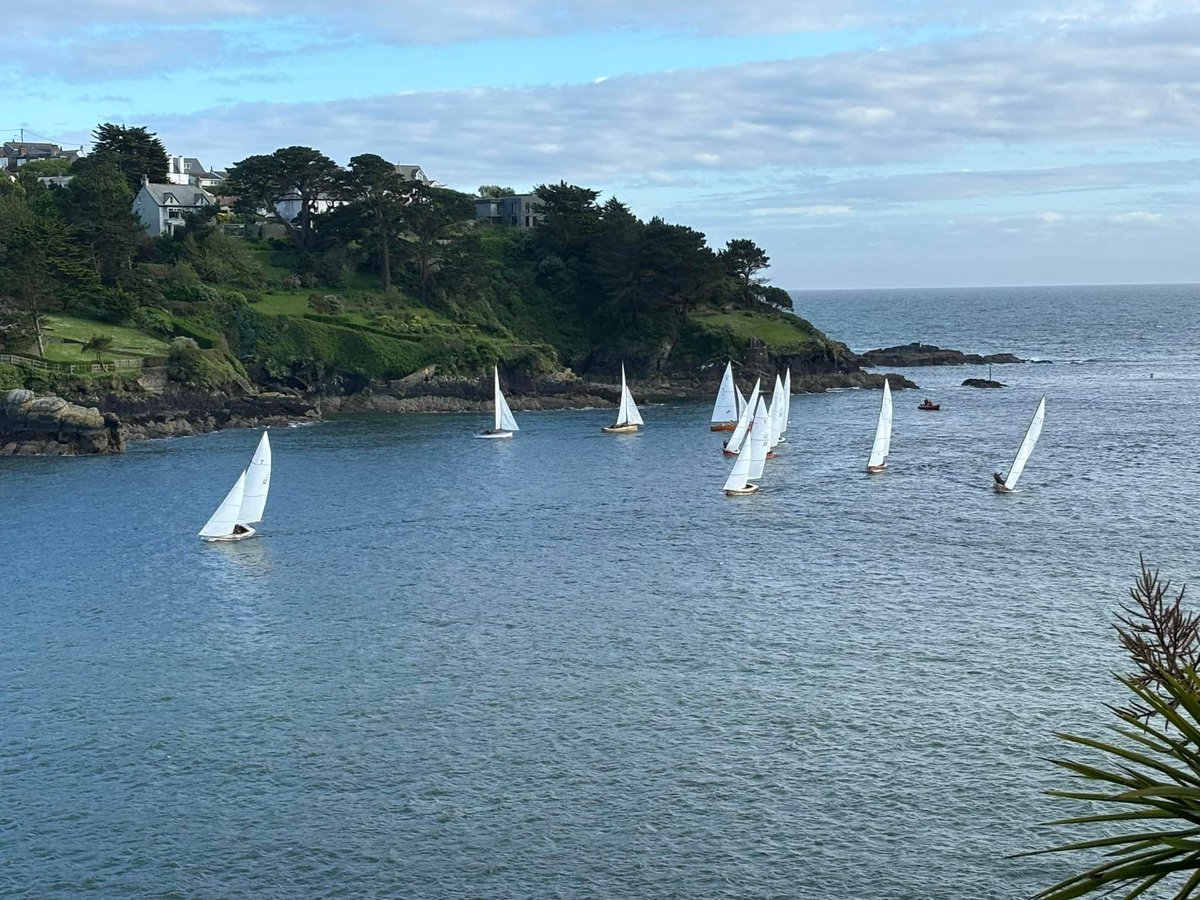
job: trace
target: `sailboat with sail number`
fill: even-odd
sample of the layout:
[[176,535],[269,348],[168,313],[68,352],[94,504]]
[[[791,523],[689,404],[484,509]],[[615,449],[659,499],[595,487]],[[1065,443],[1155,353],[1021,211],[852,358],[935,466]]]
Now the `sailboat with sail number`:
[[494,423],[493,428],[485,430],[477,434],[477,438],[498,439],[513,438],[513,432],[520,430],[501,389],[498,374],[498,367],[494,367]]
[[250,526],[262,520],[270,484],[272,461],[270,443],[266,432],[264,432],[249,465],[241,474],[221,504],[198,534],[207,542],[239,541],[253,536],[258,532]]
[[628,387],[623,362],[621,368],[621,396],[616,420],[613,425],[602,427],[602,432],[611,434],[632,433],[637,432],[644,423]]
[[889,383],[885,377],[884,381],[883,394],[875,435],[866,470],[869,473],[881,473],[887,468],[887,458],[890,452],[893,411],[892,400]]
[[997,471],[993,477],[993,488],[998,493],[1012,493],[1035,447],[1043,427],[1045,415],[1045,397],[1043,396],[1032,419],[1007,475],[1003,477]]

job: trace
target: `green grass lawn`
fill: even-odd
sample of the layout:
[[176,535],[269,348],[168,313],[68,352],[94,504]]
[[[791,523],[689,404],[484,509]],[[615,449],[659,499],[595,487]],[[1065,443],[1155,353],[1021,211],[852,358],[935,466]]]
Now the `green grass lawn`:
[[774,347],[810,340],[815,335],[799,320],[784,316],[753,314],[749,316],[740,311],[727,313],[719,311],[704,311],[691,314],[691,319],[702,327],[729,331],[739,338],[757,337]]
[[45,359],[67,363],[95,362],[95,354],[82,351],[82,344],[96,334],[109,335],[114,339],[112,347],[105,355],[131,357],[164,356],[168,353],[168,343],[134,328],[114,325],[106,322],[87,320],[58,314],[44,316],[44,332],[47,338],[54,338],[59,340],[47,341]]

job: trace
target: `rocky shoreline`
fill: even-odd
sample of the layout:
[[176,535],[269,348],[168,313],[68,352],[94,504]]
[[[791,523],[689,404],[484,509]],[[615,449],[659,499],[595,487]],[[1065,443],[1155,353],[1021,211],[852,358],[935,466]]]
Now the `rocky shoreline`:
[[[430,370],[401,381],[382,383],[349,395],[327,390],[303,392],[293,389],[236,394],[175,389],[141,392],[113,392],[37,398],[29,391],[9,391],[7,406],[0,406],[0,454],[27,455],[70,455],[123,452],[128,441],[197,435],[227,428],[283,426],[349,413],[451,413],[491,411],[491,378],[469,380],[439,375]],[[565,376],[536,379],[516,373],[505,381],[510,404],[515,411],[612,408],[619,402],[620,385]],[[647,405],[712,399],[717,385],[706,378],[676,379],[657,378],[630,382],[640,402]],[[856,372],[794,375],[793,393],[818,393],[833,389],[881,389],[886,376],[894,389],[914,389],[918,386],[903,376]]]

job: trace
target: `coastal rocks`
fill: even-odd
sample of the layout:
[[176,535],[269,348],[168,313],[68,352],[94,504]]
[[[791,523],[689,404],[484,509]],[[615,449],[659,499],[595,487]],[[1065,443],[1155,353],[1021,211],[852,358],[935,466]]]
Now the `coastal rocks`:
[[986,355],[968,354],[957,350],[942,348],[933,345],[915,342],[906,345],[870,350],[858,355],[857,360],[859,365],[872,368],[886,366],[904,367],[979,364],[1005,364],[1020,363],[1025,361],[1009,353],[1002,353]]
[[969,387],[991,389],[1003,388],[1005,385],[997,381],[987,379],[975,378],[969,378],[962,381],[962,386]]
[[58,456],[87,455],[125,452],[125,438],[120,418],[113,413],[76,405],[56,396],[38,398],[29,390],[11,390],[0,396],[0,455],[45,455]]
[[114,394],[103,398],[103,405],[118,412],[124,422],[127,439],[134,440],[195,435],[228,428],[274,426],[281,426],[298,421],[309,421],[320,418],[320,398],[273,392],[239,395],[189,390],[176,390],[158,394]]

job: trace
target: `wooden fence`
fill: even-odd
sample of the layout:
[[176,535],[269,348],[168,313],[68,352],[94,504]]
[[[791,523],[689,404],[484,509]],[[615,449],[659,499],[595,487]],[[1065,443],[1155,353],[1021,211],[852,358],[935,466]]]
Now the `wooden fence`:
[[145,361],[141,358],[115,358],[102,363],[65,363],[12,354],[0,353],[0,363],[29,367],[43,371],[70,374],[87,374],[142,369]]

